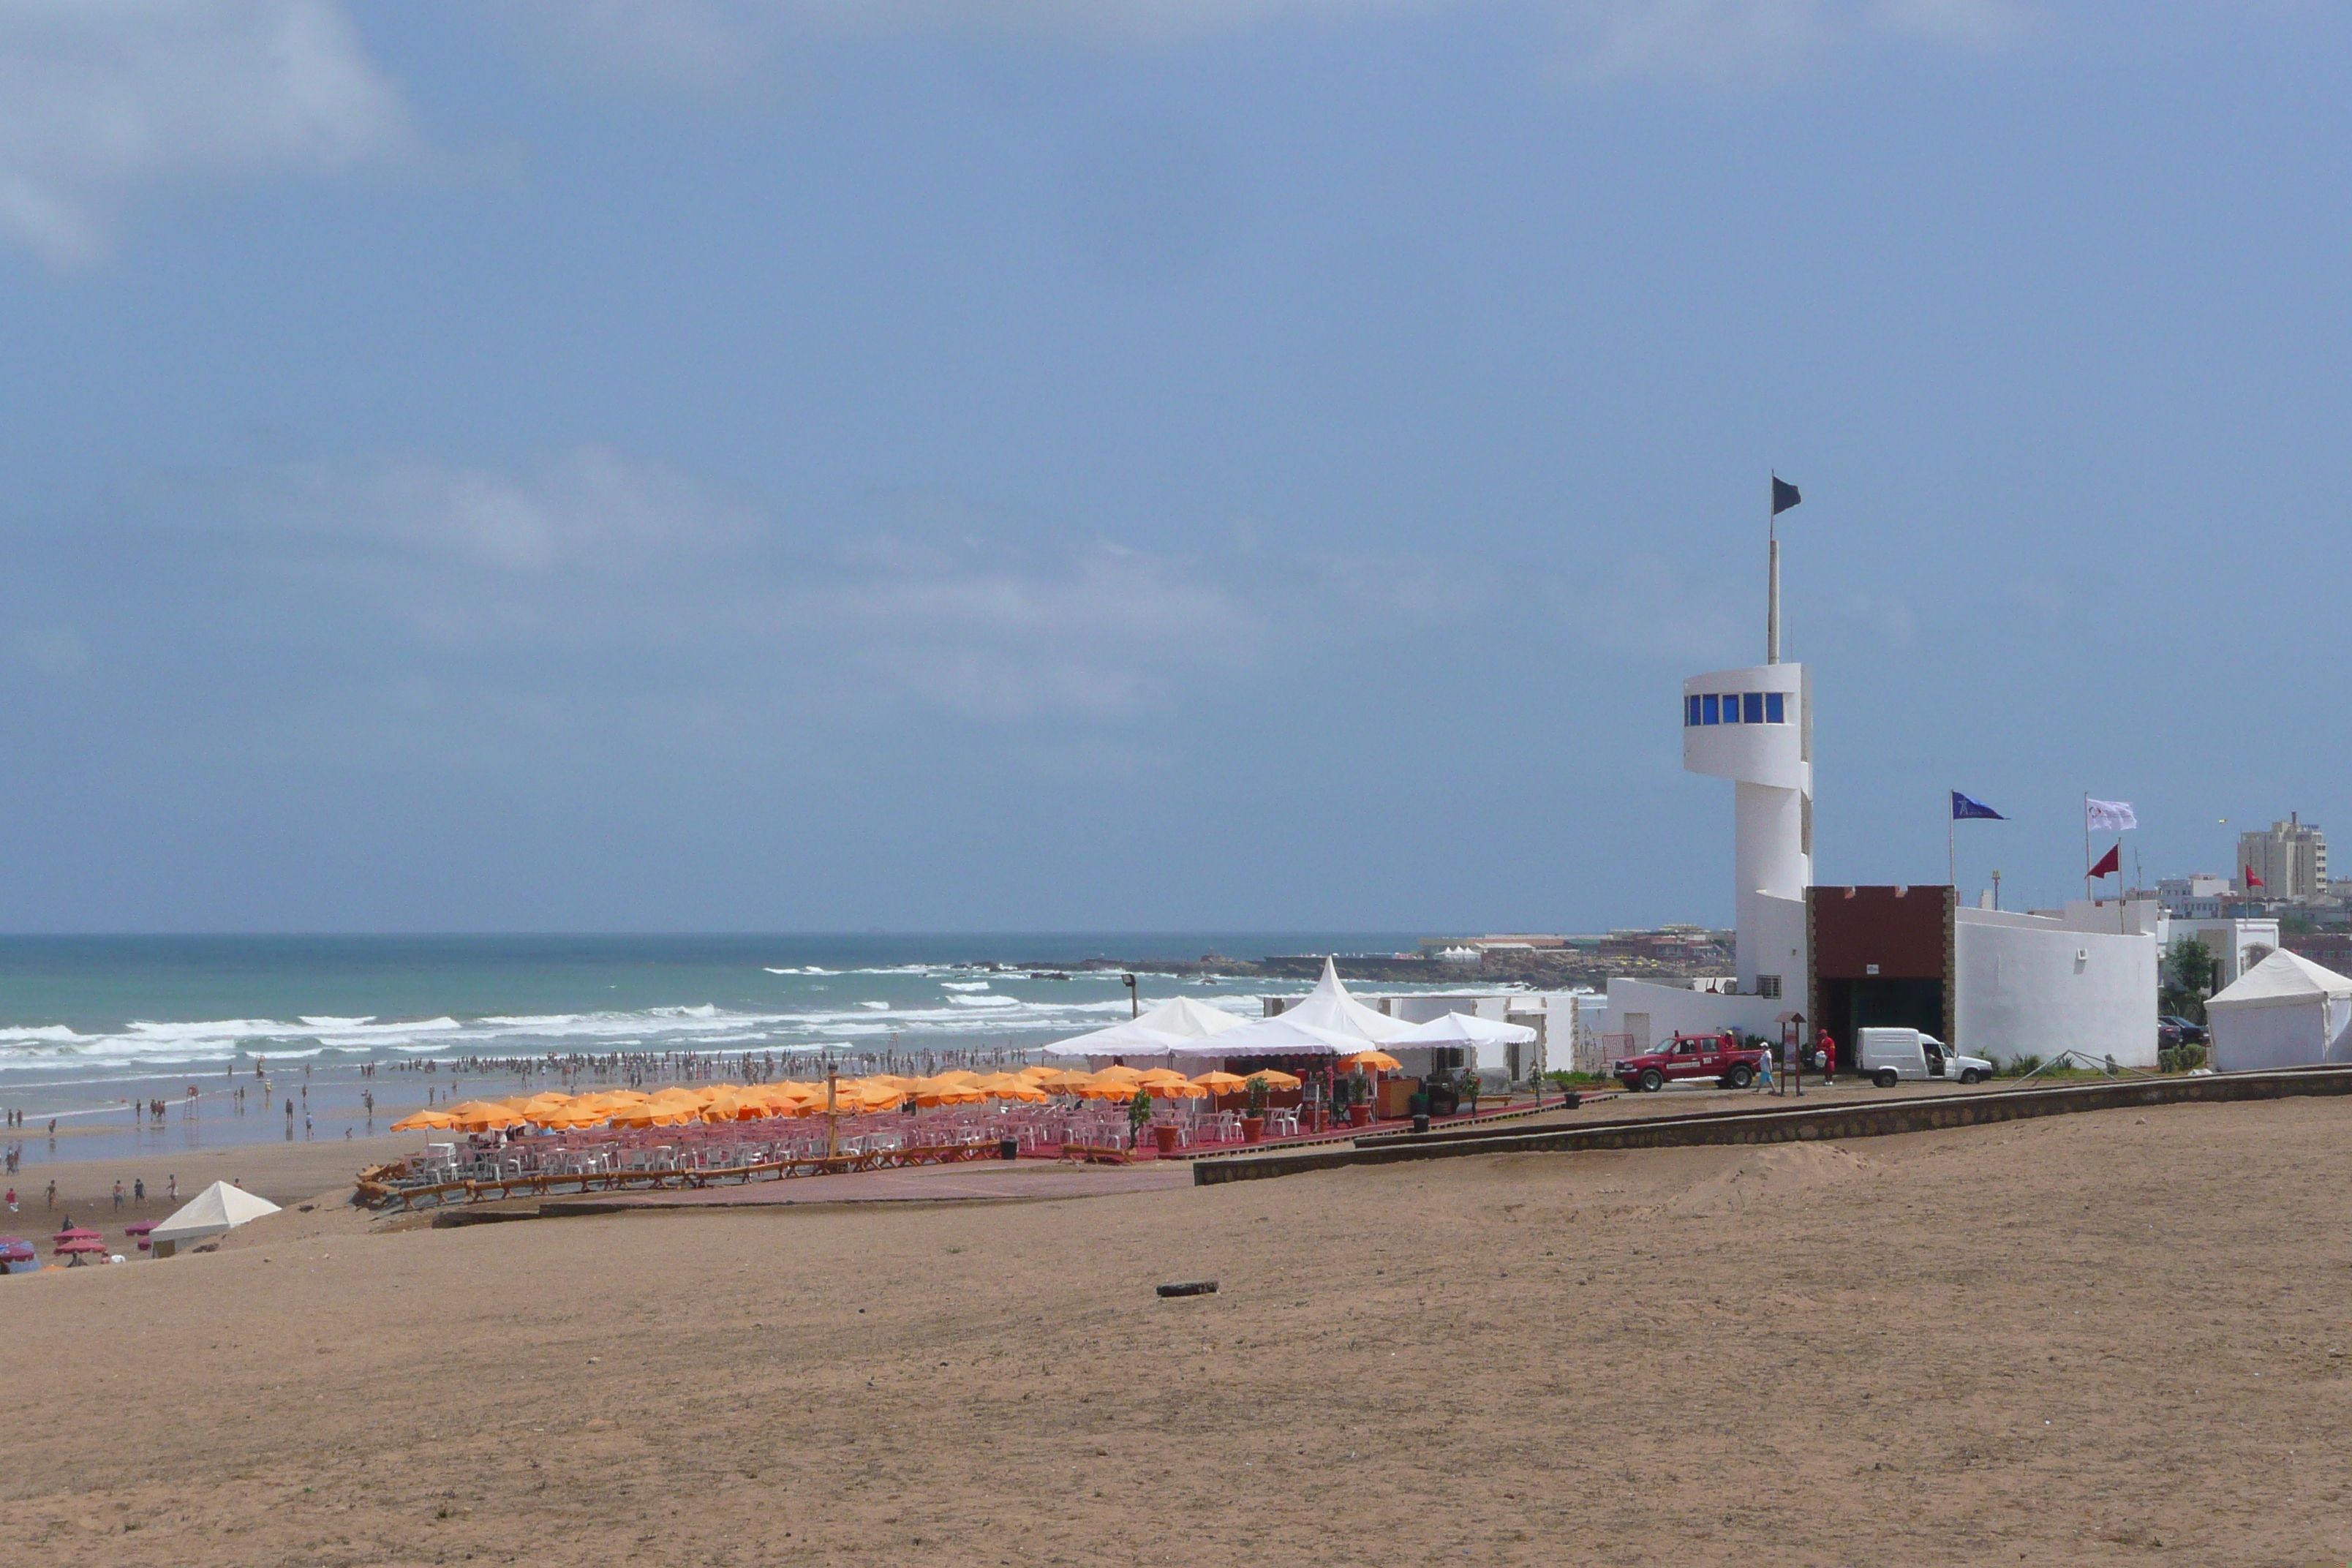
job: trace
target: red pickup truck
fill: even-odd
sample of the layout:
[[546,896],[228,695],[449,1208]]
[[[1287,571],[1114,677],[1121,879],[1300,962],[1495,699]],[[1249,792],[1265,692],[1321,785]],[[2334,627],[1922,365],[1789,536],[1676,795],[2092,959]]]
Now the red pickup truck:
[[1766,1050],[1744,1046],[1737,1033],[1727,1031],[1717,1034],[1676,1037],[1653,1051],[1622,1058],[1612,1064],[1612,1074],[1630,1090],[1655,1092],[1671,1079],[1709,1079],[1722,1088],[1745,1089],[1758,1077]]

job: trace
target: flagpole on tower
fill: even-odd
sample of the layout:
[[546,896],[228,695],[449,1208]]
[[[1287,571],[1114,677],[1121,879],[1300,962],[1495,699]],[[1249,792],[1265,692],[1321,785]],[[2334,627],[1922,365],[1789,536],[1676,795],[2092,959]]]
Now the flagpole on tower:
[[2093,901],[2092,889],[2092,879],[2089,874],[2089,868],[2093,863],[2090,851],[2091,837],[2087,791],[2083,795],[2083,815],[2085,842],[2084,860],[2086,869],[2084,881],[2086,901]]
[[1777,538],[1777,516],[1780,507],[1780,484],[1774,471],[1770,481],[1768,518],[1769,572],[1767,665],[1777,665],[1780,660],[1780,566]]

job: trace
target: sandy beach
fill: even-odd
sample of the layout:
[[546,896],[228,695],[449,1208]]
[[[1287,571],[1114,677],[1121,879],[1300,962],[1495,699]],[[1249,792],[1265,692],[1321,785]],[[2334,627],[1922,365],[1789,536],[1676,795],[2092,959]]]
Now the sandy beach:
[[[0,1372],[16,1395],[5,1469],[10,1560],[102,1563],[1100,1562],[2299,1563],[2352,1552],[2336,1450],[2352,1380],[2345,1292],[2352,1107],[2296,1101],[2114,1112],[1830,1145],[1473,1158],[1228,1186],[987,1205],[730,1209],[398,1231],[335,1206],[257,1221],[215,1255],[12,1279]],[[288,1194],[324,1173],[302,1150],[246,1151],[249,1187]],[[1223,1282],[1215,1297],[1161,1301],[1153,1284],[1200,1276]]]

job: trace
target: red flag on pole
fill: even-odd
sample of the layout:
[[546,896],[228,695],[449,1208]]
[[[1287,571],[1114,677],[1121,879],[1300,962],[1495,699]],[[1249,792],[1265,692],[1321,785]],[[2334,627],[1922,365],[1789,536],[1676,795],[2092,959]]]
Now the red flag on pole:
[[2262,888],[2267,885],[2255,872],[2250,865],[2245,871],[2245,879],[2248,889]]
[[2110,875],[2120,875],[2120,839],[2116,844],[2092,867],[2087,875],[2094,879]]

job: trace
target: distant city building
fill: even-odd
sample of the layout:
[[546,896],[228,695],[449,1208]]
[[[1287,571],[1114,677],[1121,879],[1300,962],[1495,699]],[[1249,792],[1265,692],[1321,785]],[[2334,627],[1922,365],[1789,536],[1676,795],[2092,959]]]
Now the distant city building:
[[2155,892],[2158,900],[2166,915],[2209,919],[2220,918],[2220,906],[2233,894],[2233,879],[2209,873],[2193,873],[2188,876],[2160,879]]
[[2286,947],[2299,955],[2323,966],[2342,973],[2352,970],[2352,931],[2329,931],[2314,932],[2288,940]]
[[2311,900],[2326,896],[2328,885],[2326,847],[2323,833],[2316,826],[2301,824],[2295,813],[2286,822],[2274,822],[2268,831],[2241,834],[2236,874],[2241,890],[2273,900]]

